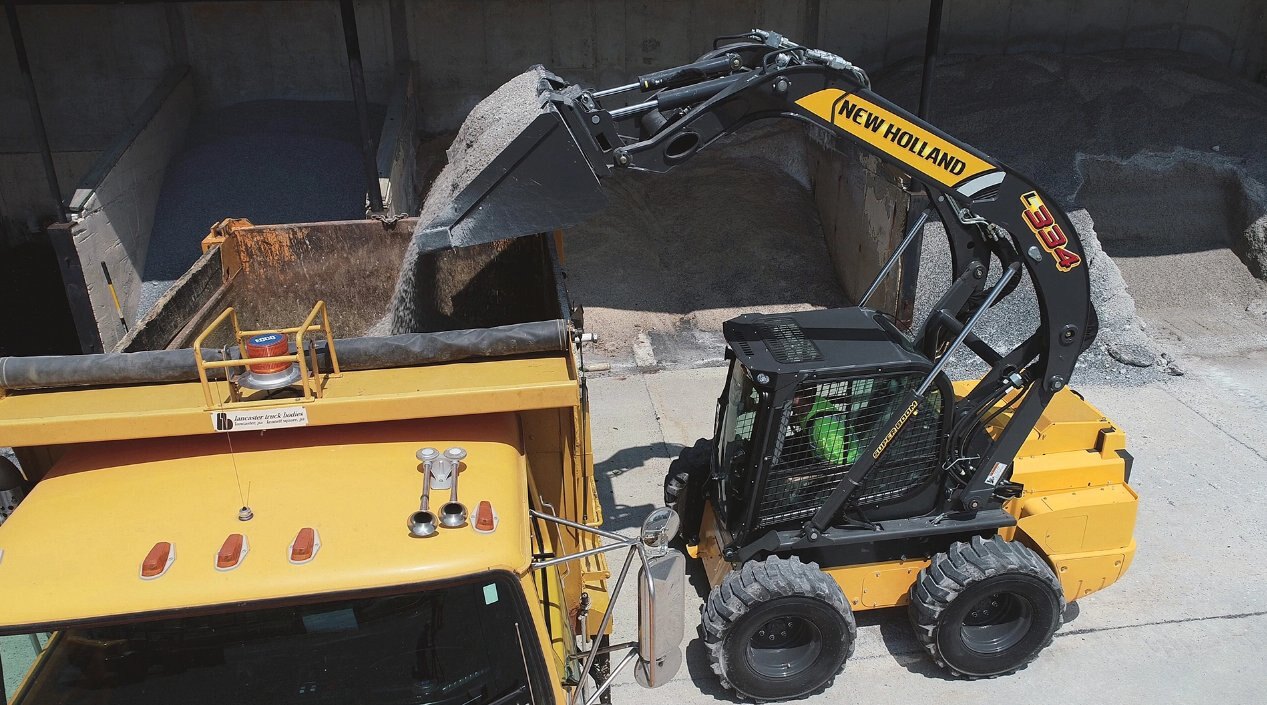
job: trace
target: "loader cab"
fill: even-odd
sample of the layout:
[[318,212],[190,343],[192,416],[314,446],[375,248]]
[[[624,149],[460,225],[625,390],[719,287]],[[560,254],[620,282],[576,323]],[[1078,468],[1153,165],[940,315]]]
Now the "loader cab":
[[[798,527],[820,507],[909,390],[917,386],[934,366],[884,314],[856,307],[771,315],[746,314],[724,324],[731,369],[718,408],[713,498],[727,529],[740,545],[770,529]],[[941,447],[954,398],[949,380],[941,375],[917,412],[840,514],[839,523],[919,516],[936,511],[942,495]]]

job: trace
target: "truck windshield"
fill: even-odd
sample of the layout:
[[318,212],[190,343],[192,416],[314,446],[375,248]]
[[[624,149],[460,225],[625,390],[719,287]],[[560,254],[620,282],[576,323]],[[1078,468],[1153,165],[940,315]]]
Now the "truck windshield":
[[540,671],[542,660],[519,584],[508,577],[488,576],[482,580],[411,593],[120,625],[64,630],[54,637],[15,704],[221,704],[246,705],[305,704],[444,705],[545,703],[549,698]]
[[[737,480],[746,464],[751,451],[754,424],[762,394],[757,390],[744,367],[735,361],[731,367],[726,393],[726,402],[718,445],[718,459],[723,483],[727,484],[726,490],[737,487]],[[729,492],[724,492],[722,496],[728,496]]]

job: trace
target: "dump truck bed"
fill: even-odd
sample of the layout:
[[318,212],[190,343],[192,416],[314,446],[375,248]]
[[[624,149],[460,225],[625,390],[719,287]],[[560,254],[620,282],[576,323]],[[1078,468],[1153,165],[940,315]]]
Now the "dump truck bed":
[[[389,223],[374,220],[258,225],[242,219],[228,219],[216,225],[203,241],[204,254],[158,302],[116,349],[123,352],[184,348],[227,307],[234,307],[243,322],[253,328],[288,326],[300,321],[318,299],[327,302],[335,337],[346,338],[402,333],[484,328],[532,321],[566,319],[569,314],[554,237],[545,235],[404,259],[418,219],[407,218]],[[394,296],[401,280],[411,281],[409,301],[398,301]],[[392,331],[391,322],[400,316],[407,307],[412,326]]]
[[[298,404],[281,402],[274,408],[295,414],[294,425],[318,426],[575,406],[578,398],[578,383],[566,353],[391,369],[347,372],[326,382],[325,395],[318,403]],[[0,401],[0,445],[22,447],[118,440],[216,434],[216,408],[207,408],[200,382],[52,390],[9,391]],[[225,389],[224,382],[212,382],[213,387]]]

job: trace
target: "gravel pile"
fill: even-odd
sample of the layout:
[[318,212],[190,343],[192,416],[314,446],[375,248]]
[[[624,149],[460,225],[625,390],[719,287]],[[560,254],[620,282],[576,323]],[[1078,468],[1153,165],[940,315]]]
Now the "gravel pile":
[[[774,312],[844,305],[846,301],[834,278],[815,205],[809,191],[803,131],[796,125],[786,125],[779,129],[759,129],[737,134],[666,174],[621,173],[605,181],[610,205],[600,216],[569,230],[565,247],[571,297],[586,308],[586,329],[599,335],[597,350],[605,356],[625,356],[640,335],[659,343],[663,336],[692,341],[696,332],[719,333],[723,322],[747,311]],[[704,355],[720,357],[720,338],[703,337]]]
[[[1223,238],[1214,248],[1234,252],[1261,277],[1267,257],[1264,188],[1267,170],[1267,92],[1202,59],[1168,52],[1132,51],[1093,55],[1014,55],[983,57],[947,57],[939,62],[933,100],[933,123],[1010,165],[1042,185],[1068,210],[1087,249],[1094,298],[1103,328],[1095,346],[1081,359],[1079,379],[1096,381],[1153,374],[1169,363],[1138,314],[1166,306],[1184,292],[1234,279],[1240,282],[1228,295],[1245,295],[1244,268],[1234,256],[1220,258],[1220,270],[1200,272],[1156,262],[1129,261],[1126,282],[1114,259],[1185,254],[1173,243]],[[980,336],[996,344],[1016,343],[1026,332],[1008,323],[1038,316],[1027,292],[1019,289],[985,321]],[[949,269],[940,226],[928,226],[921,271],[917,312],[927,312]],[[911,109],[917,102],[921,66],[913,61],[875,79],[878,92]],[[1176,166],[1195,162],[1217,168],[1227,179],[1160,178],[1165,170],[1155,168],[1160,160]],[[1145,249],[1123,247],[1123,224],[1133,221],[1143,225]],[[1086,167],[1104,162],[1127,165],[1106,179],[1103,168],[1091,174]],[[1193,200],[1188,192],[1215,188],[1226,197]],[[1244,310],[1246,303],[1242,298],[1232,306]],[[1203,230],[1229,231],[1211,236]],[[1231,211],[1238,223],[1228,226]]]
[[[156,212],[143,273],[143,291],[136,318],[140,318],[201,254],[200,244],[212,225],[227,217],[246,218],[258,224],[358,219],[365,216],[365,188],[358,123],[352,102],[258,101],[234,105],[197,116],[190,128],[186,147],[168,166]],[[384,112],[381,107],[371,106],[373,129],[377,132]]]
[[[1267,183],[1267,100],[1262,89],[1201,60],[1172,53],[1132,51],[1090,56],[1032,55],[945,58],[938,67],[933,123],[1031,176],[1066,207],[1083,242],[1102,333],[1080,363],[1079,381],[1149,380],[1174,364],[1154,341],[1151,312],[1164,307],[1170,292],[1192,287],[1201,272],[1173,264],[1161,266],[1150,256],[1179,254],[1154,243],[1142,252],[1125,244],[1131,237],[1149,239],[1125,226],[1124,211],[1154,230],[1181,222],[1233,235],[1200,235],[1217,239],[1205,264],[1229,270],[1209,275],[1226,286],[1206,299],[1230,299],[1243,310],[1267,312],[1255,280],[1242,274],[1267,272],[1267,223],[1263,183]],[[566,256],[573,298],[587,307],[587,327],[601,335],[600,352],[617,358],[649,340],[715,334],[725,319],[746,310],[783,310],[846,304],[833,278],[810,189],[804,139],[798,127],[742,131],[666,175],[624,173],[603,182],[612,203],[604,213],[569,231]],[[473,110],[449,151],[448,162],[423,206],[423,222],[441,214],[445,206],[538,112],[531,95],[542,74],[534,68],[505,85]],[[985,317],[978,334],[999,349],[1014,346],[1033,330],[1018,322],[1039,320],[1031,289],[1027,283]],[[924,315],[948,283],[949,262],[940,225],[926,228],[916,316]],[[415,241],[398,284],[393,311],[380,327],[383,332],[410,330],[417,326],[417,256],[427,245]],[[913,61],[875,79],[877,91],[911,108],[918,98],[920,64]],[[1218,172],[1219,179],[1159,178],[1158,161],[1184,165],[1197,161]],[[1195,188],[1218,188],[1218,198],[1186,199],[1181,195]],[[964,360],[951,367],[958,377],[978,373],[982,368]],[[1114,257],[1129,258],[1126,280]],[[1124,165],[1110,177],[1102,163]]]

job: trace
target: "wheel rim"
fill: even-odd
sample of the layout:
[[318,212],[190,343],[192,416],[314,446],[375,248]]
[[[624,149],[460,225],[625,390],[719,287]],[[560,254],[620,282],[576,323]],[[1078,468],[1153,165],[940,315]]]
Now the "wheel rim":
[[1034,622],[1034,607],[1030,600],[1024,596],[1013,592],[998,592],[983,597],[973,604],[963,618],[962,631],[963,642],[969,649],[984,654],[996,654],[1016,646],[1030,632]]
[[753,670],[766,677],[783,678],[794,676],[806,670],[818,659],[823,647],[822,633],[814,623],[801,617],[791,616],[771,619],[759,627],[751,636],[746,650],[749,663]]

